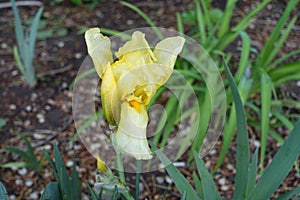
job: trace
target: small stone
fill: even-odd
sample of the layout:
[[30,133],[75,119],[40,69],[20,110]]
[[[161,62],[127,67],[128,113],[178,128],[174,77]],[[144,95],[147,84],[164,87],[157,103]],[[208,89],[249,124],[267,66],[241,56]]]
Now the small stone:
[[230,187],[226,185],[222,185],[221,188],[222,191],[227,191],[229,188]]
[[33,181],[31,179],[27,179],[25,182],[25,184],[28,188],[29,187],[33,185]]
[[185,162],[175,162],[172,164],[176,167],[184,167],[185,166]]
[[170,184],[173,183],[172,179],[168,176],[166,176],[165,179],[166,182]]
[[2,44],[1,42],[1,48],[6,49],[8,47],[7,43],[3,42]]
[[65,82],[62,83],[62,88],[64,88],[64,89],[68,87],[68,84]]
[[68,160],[66,164],[67,167],[72,167],[74,163],[72,160]]
[[47,105],[45,106],[45,110],[49,110],[47,111],[51,110],[51,106]]
[[40,124],[44,123],[45,122],[45,118],[39,118],[38,121]]
[[55,101],[51,99],[47,99],[47,103],[51,105],[55,105]]
[[143,192],[144,191],[144,187],[143,183],[140,182],[139,185],[139,192]]
[[80,53],[75,53],[74,56],[77,60],[78,59],[82,58],[82,54]]
[[15,104],[11,104],[9,107],[10,110],[15,110],[17,108]]
[[260,147],[260,142],[256,140],[254,140],[253,143],[255,147]]
[[297,87],[300,87],[300,81],[297,81],[296,84]]
[[23,184],[23,180],[21,179],[16,179],[15,181],[16,185],[22,185]]
[[232,164],[228,164],[227,166],[227,170],[228,169],[232,171],[234,170],[234,166]]
[[213,155],[217,154],[217,153],[216,149],[211,149],[213,150],[209,151],[209,155]]
[[164,181],[163,177],[156,177],[156,180],[158,184],[162,184]]
[[32,108],[30,105],[27,105],[25,108],[26,111],[29,112],[33,109]]
[[15,70],[11,72],[11,75],[14,76],[18,75],[18,70]]
[[134,22],[134,21],[130,19],[126,21],[127,26],[128,25],[132,25]]
[[39,198],[38,192],[34,192],[29,195],[29,199],[30,199],[34,200]]
[[51,150],[51,148],[52,148],[50,144],[47,144],[42,147],[46,150]]
[[41,54],[41,57],[47,57],[48,55],[48,53],[46,52],[41,52],[40,56]]
[[43,134],[35,133],[33,135],[34,138],[39,140],[44,139],[45,139],[45,136]]
[[18,170],[18,173],[22,176],[26,174],[27,173],[27,169],[26,168],[22,168]]
[[24,121],[24,126],[27,127],[31,125],[31,121],[28,119]]
[[62,41],[61,41],[57,43],[57,46],[60,48],[64,47],[65,43]]
[[32,93],[31,96],[31,101],[35,101],[37,99],[38,95],[36,93]]
[[222,178],[218,180],[218,183],[221,185],[225,185],[226,181],[226,179],[224,178]]
[[9,198],[11,200],[15,200],[16,198],[16,196],[14,195],[10,195]]

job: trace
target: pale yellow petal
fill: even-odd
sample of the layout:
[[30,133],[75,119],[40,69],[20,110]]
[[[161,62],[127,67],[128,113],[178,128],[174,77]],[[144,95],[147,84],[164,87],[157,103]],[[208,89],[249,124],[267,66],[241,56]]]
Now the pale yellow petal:
[[111,125],[115,125],[118,123],[120,110],[119,105],[117,88],[117,84],[114,78],[113,73],[111,67],[108,67],[105,72],[102,81],[100,93],[101,93],[102,106],[105,118]]
[[151,64],[139,67],[125,73],[121,76],[117,83],[119,94],[118,94],[120,99],[129,101],[132,100],[138,100],[136,99],[130,99],[132,95],[146,99],[143,95],[147,95],[149,99],[143,103],[147,104],[151,98],[155,93],[157,88],[161,86],[168,79],[172,72],[172,69],[156,64]]
[[156,63],[161,64],[166,67],[171,68],[173,69],[177,56],[182,50],[185,40],[183,37],[178,36],[176,37],[170,37],[163,40],[156,45],[154,49],[154,54],[157,60]]
[[103,77],[104,73],[107,68],[113,61],[111,49],[111,45],[110,41],[108,37],[102,35],[99,28],[92,28],[85,32],[85,38],[88,50],[88,52],[92,59],[94,63],[97,72],[101,78]]
[[112,140],[117,147],[122,151],[134,157],[138,160],[147,160],[152,158],[151,152],[149,148],[146,136],[146,129],[148,122],[148,117],[146,108],[144,105],[140,105],[140,110],[137,110],[134,106],[130,106],[128,102],[123,102],[121,106],[121,114],[117,132],[113,136]]
[[[139,62],[143,61],[143,59],[151,59],[155,60],[155,59],[154,55],[149,46],[148,43],[145,38],[145,34],[142,33],[138,31],[137,31],[132,34],[132,39],[124,44],[123,46],[119,48],[119,50],[115,53],[116,57],[120,59],[123,56],[127,54],[131,54],[129,55],[128,56],[128,61],[135,62]],[[137,54],[132,54],[132,53],[136,53]],[[142,57],[145,56],[145,58]],[[146,61],[143,62],[147,62],[147,60]]]

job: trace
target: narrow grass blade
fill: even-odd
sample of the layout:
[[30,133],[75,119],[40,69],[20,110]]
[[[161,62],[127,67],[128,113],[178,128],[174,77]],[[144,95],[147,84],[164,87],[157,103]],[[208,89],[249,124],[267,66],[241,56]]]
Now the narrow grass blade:
[[232,30],[236,32],[236,31],[243,30],[248,26],[248,23],[247,22],[251,21],[251,18],[259,12],[270,2],[272,1],[270,0],[263,0],[262,2],[253,9],[244,17],[243,18],[237,25],[232,28]]
[[0,164],[0,167],[5,168],[10,168],[15,167],[19,168],[23,167],[27,167],[29,165],[25,162],[10,162],[8,163]]
[[[223,143],[221,149],[221,150],[214,172],[220,167],[225,157],[234,136],[235,131],[237,123],[236,106],[235,104],[230,111],[229,120],[226,122],[223,135]],[[242,100],[242,102],[246,102],[246,100],[248,97],[251,90],[253,84],[253,80],[248,78],[245,76],[243,76],[240,81],[239,84],[239,89],[238,87]],[[233,95],[228,95],[229,97]]]
[[57,182],[58,180],[59,182],[59,177],[57,172],[56,169],[55,165],[53,161],[50,156],[46,150],[43,151],[43,152],[49,163],[52,170],[52,172]]
[[227,0],[226,7],[225,9],[223,18],[221,26],[219,30],[218,37],[219,38],[223,37],[226,32],[228,32],[229,27],[233,11],[235,7],[235,5],[237,1],[238,0]]
[[237,148],[236,153],[237,151],[236,160],[236,169],[235,186],[234,184],[235,190],[233,198],[233,199],[237,199],[237,200],[245,198],[247,190],[248,174],[248,168],[250,161],[249,144],[248,140],[247,123],[245,117],[245,115],[242,101],[236,85],[227,65],[225,61],[225,69],[228,81],[229,81],[229,85],[231,89],[236,109],[237,125]]
[[24,33],[24,29],[21,23],[20,15],[19,14],[17,6],[16,8],[15,0],[11,0],[13,12],[15,20],[15,32],[18,46],[20,49],[21,57],[25,56],[24,55],[24,52],[22,51],[24,43],[24,37],[25,39]]
[[300,80],[300,69],[299,71],[300,65],[300,61],[297,61],[290,63],[280,66],[273,70],[269,72],[269,75],[272,79],[274,86],[277,86],[288,81],[295,80]]
[[95,192],[91,187],[87,181],[86,184],[91,195],[92,200],[99,200],[99,198],[98,198],[96,193]]
[[295,7],[296,9],[296,6],[299,2],[299,0],[290,0],[285,8],[285,10],[283,14],[277,24],[275,28],[270,36],[268,41],[267,42],[264,46],[259,57],[258,61],[261,66],[265,66],[264,65],[268,58],[270,52],[272,52],[273,47],[274,49],[274,44],[276,44],[276,43],[286,22],[287,21],[290,14]]
[[179,199],[182,200],[186,200],[187,198],[187,194],[186,189],[182,194],[181,198]]
[[282,113],[281,113],[278,111],[274,111],[272,112],[275,117],[281,121],[284,125],[285,126],[286,126],[291,132],[294,127],[293,123],[288,119],[288,117]]
[[3,184],[0,182],[0,199],[3,200],[9,200],[7,192]]
[[239,82],[241,78],[245,72],[246,69],[249,61],[249,57],[251,45],[250,42],[250,38],[247,33],[243,31],[239,31],[239,33],[242,39],[242,43],[241,56],[238,67],[238,69],[235,75],[235,81]]
[[154,31],[160,39],[163,39],[163,35],[162,34],[150,18],[141,10],[132,4],[129,3],[124,1],[120,1],[121,4],[131,9],[141,16],[150,26],[151,27],[152,27]]
[[294,26],[295,23],[297,19],[297,16],[295,16],[288,25],[281,37],[276,41],[276,44],[274,44],[274,47],[270,53],[269,51],[268,57],[267,55],[266,61],[263,61],[264,65],[267,70],[270,69],[270,64],[275,57],[278,53],[280,49],[285,42],[287,38],[288,37],[290,32]]
[[19,51],[17,46],[14,46],[13,48],[13,52],[15,60],[16,60],[17,66],[24,77],[26,78],[26,73],[25,68],[19,54]]
[[29,154],[28,153],[28,152],[22,150],[17,148],[11,147],[6,147],[5,149],[10,152],[14,153],[20,156],[27,161],[30,161],[31,158]]
[[125,40],[129,40],[131,39],[131,35],[129,34],[128,34],[114,30],[105,28],[101,28],[101,33],[107,34],[110,35],[114,35],[112,36],[116,35],[121,38]]
[[[200,152],[201,149],[203,144],[204,139],[206,135],[209,124],[211,117],[211,110],[212,108],[211,101],[210,97],[211,98],[209,90],[206,88],[203,99],[197,101],[201,102],[199,110],[200,110],[200,115],[199,124],[195,123],[192,127],[192,128],[196,128],[197,132],[193,142],[192,145],[192,149],[198,151],[196,152]],[[192,151],[190,151],[189,157],[189,161],[191,161],[194,156]]]
[[257,169],[258,161],[258,147],[255,151],[254,155],[252,159],[252,161],[249,167],[248,175],[247,192],[246,199],[248,198],[254,188],[256,184]]
[[55,143],[54,146],[54,154],[56,170],[57,170],[59,179],[59,183],[62,187],[62,191],[63,195],[66,195],[66,197],[72,199],[73,194],[72,191],[72,185],[70,180],[64,163],[58,148],[57,143]]
[[199,195],[202,200],[203,198],[203,193],[202,184],[196,173],[197,172],[193,172],[193,180],[196,190]]
[[283,145],[276,154],[271,163],[265,170],[257,184],[254,189],[249,199],[252,200],[263,199],[267,199],[271,197],[271,196],[281,183],[288,174],[294,163],[297,159],[300,154],[300,147],[299,143],[300,139],[300,120],[295,124],[295,127],[288,137]]
[[177,24],[177,31],[182,34],[184,34],[184,28],[181,15],[179,15],[181,14],[177,12],[176,14]]
[[[164,120],[160,120],[160,121],[156,129],[161,131],[157,131],[157,132],[153,140],[154,145],[158,144],[159,141],[163,135],[168,135],[170,134],[171,130],[173,127],[177,117],[175,113],[178,113],[178,111],[176,111],[174,114],[174,108],[177,108],[178,108],[177,103],[178,103],[176,98],[173,94],[169,99],[167,103],[165,108],[168,119],[166,124]],[[160,127],[164,126],[164,128],[162,128]],[[165,136],[165,139],[166,140],[167,137]],[[165,141],[163,142],[165,143],[167,141]],[[175,109],[177,110],[179,109]]]
[[40,200],[61,200],[61,197],[58,184],[57,182],[51,182],[47,184],[45,190],[44,190]]
[[89,75],[94,73],[95,71],[96,73],[96,69],[95,68],[91,68],[93,69],[90,69],[86,71],[85,71],[75,78],[73,82],[70,84],[69,89],[72,90],[75,84],[82,79]]
[[267,137],[269,130],[269,117],[271,110],[271,101],[272,87],[272,83],[271,79],[268,75],[263,72],[262,71],[261,78],[261,142],[260,161],[260,166],[262,170],[264,166],[264,161],[266,148],[267,144]]
[[200,34],[200,43],[202,44],[206,42],[206,34],[205,27],[204,16],[201,9],[200,4],[198,0],[193,1],[195,2],[196,16],[196,18],[198,30]]
[[137,160],[136,176],[135,189],[135,199],[139,199],[139,188],[140,178],[142,166],[142,162],[141,160]]
[[118,198],[118,189],[116,185],[115,186],[115,187],[113,191],[112,200],[117,200]]
[[29,36],[29,50],[28,55],[30,55],[30,59],[33,59],[34,57],[34,53],[35,45],[38,29],[40,19],[42,15],[43,9],[44,8],[39,8],[39,9],[34,18],[31,25]]
[[297,50],[290,52],[285,55],[282,56],[270,64],[270,69],[274,68],[281,63],[298,54],[300,54],[300,49],[298,50]]
[[202,187],[203,195],[203,199],[215,199],[215,200],[219,199],[221,200],[221,198],[217,188],[210,174],[201,158],[199,156],[197,152],[194,152],[194,157],[195,159],[198,172],[201,178]]
[[171,162],[160,150],[158,150],[156,146],[151,142],[149,142],[149,143],[157,156],[165,167],[170,177],[171,177],[181,194],[183,194],[184,191],[186,191],[187,195],[187,199],[191,199],[195,200],[200,199],[194,189],[187,180],[181,173]]
[[71,178],[72,183],[72,187],[74,195],[73,194],[74,199],[72,200],[81,200],[81,185],[78,175],[76,168],[76,165],[75,158],[73,159],[72,176],[72,180]]
[[293,189],[294,190],[289,191],[275,199],[276,200],[291,200],[295,195],[299,195],[300,193],[300,186],[297,187]]

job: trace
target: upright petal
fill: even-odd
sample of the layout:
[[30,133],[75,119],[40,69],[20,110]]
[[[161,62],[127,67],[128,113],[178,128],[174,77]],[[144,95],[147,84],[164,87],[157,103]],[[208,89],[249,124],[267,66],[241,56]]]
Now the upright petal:
[[157,60],[156,63],[172,69],[173,69],[177,56],[181,51],[183,47],[185,40],[183,37],[178,36],[176,37],[170,37],[163,40],[156,45],[154,49],[154,54]]
[[115,53],[116,57],[120,59],[122,56],[126,55],[127,57],[127,62],[129,62],[133,64],[139,64],[137,65],[148,63],[152,60],[156,60],[153,53],[150,48],[145,38],[145,34],[142,33],[138,31],[137,31],[132,34],[132,39],[124,44],[123,46],[119,48],[119,50]]
[[110,66],[106,69],[106,70],[103,76],[102,84],[101,85],[101,89],[100,93],[101,93],[102,106],[106,120],[112,125],[116,125],[118,123],[120,111],[119,106],[119,102],[117,88],[117,84],[114,78],[112,70]]
[[111,49],[111,45],[110,41],[108,37],[102,35],[99,28],[92,28],[85,32],[85,39],[87,44],[88,52],[92,59],[94,63],[97,72],[101,78],[103,77],[104,73],[107,68],[113,61]]
[[123,102],[121,106],[121,113],[120,120],[117,132],[113,134],[112,139],[113,142],[117,148],[126,153],[133,156],[138,160],[147,160],[152,158],[151,152],[149,148],[146,136],[146,129],[148,121],[148,117],[147,113],[146,108],[143,104],[139,105],[138,110],[136,105],[132,104],[131,105],[127,102]]

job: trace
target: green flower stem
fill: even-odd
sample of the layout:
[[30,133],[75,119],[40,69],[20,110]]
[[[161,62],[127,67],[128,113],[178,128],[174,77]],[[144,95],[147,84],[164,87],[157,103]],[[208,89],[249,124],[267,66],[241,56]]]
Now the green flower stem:
[[117,151],[116,152],[116,156],[117,168],[119,173],[119,177],[121,181],[121,182],[125,184],[126,183],[125,179],[124,170],[122,158],[122,156],[121,152]]
[[136,183],[135,195],[135,199],[139,199],[139,185],[141,172],[142,164],[142,160],[137,160],[137,164],[136,177],[136,181],[135,185]]

